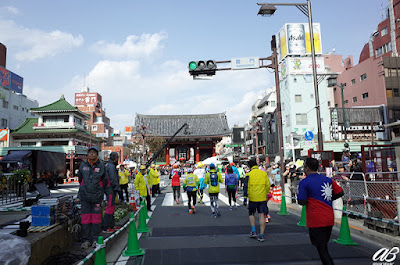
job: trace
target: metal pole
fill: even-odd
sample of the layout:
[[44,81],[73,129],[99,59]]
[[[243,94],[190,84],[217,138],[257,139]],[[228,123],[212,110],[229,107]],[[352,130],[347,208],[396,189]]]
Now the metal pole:
[[[281,172],[282,170],[284,165],[284,160],[283,139],[283,130],[282,126],[281,107],[280,89],[279,80],[279,73],[277,55],[277,53],[276,42],[275,45],[272,45],[272,49],[273,53],[272,58],[272,64],[274,67],[275,77],[276,93],[277,105],[276,107],[277,111],[278,133],[279,147],[279,151],[281,167]],[[284,187],[285,180],[282,176],[282,172],[281,173],[281,187]]]
[[346,119],[344,105],[345,104],[344,101],[344,95],[343,91],[344,89],[343,84],[340,84],[339,86],[341,89],[341,94],[342,106],[343,122],[343,129],[345,137],[345,141],[347,141],[347,137],[346,124]]
[[293,162],[295,162],[295,155],[294,140],[294,136],[295,135],[291,134],[291,140],[292,150],[292,154]]
[[311,4],[310,0],[307,0],[308,12],[308,18],[310,34],[310,40],[312,56],[313,77],[314,85],[315,101],[316,107],[315,105],[317,121],[318,133],[318,149],[319,151],[323,151],[323,139],[321,125],[320,108],[319,97],[318,84],[316,67],[315,50],[314,42],[313,27],[312,21]]

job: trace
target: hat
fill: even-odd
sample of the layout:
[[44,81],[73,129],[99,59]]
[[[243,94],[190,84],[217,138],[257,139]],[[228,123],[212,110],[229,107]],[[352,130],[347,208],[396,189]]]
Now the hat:
[[187,171],[188,173],[192,173],[193,171],[193,169],[192,168],[188,168]]
[[197,165],[199,167],[203,167],[205,165],[201,162],[198,162]]
[[98,149],[94,146],[90,147],[88,150],[88,154],[91,150],[95,150],[98,154],[99,153]]
[[146,169],[146,166],[145,165],[141,165],[139,169],[142,170],[142,169]]
[[151,168],[155,168],[155,164],[151,164]]
[[236,163],[232,162],[231,161],[230,166],[234,166],[235,164]]
[[210,169],[215,169],[215,166],[212,162],[210,165]]

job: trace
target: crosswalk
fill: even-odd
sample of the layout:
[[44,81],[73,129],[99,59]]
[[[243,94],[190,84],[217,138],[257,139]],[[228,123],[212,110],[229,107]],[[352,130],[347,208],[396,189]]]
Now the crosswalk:
[[61,188],[49,191],[52,193],[50,194],[54,194],[63,193],[61,194],[68,193],[77,193],[79,191],[79,187],[74,187],[76,188],[69,188],[67,189]]
[[[166,193],[162,203],[162,206],[173,206],[177,205],[174,201],[172,192],[167,192],[169,193]],[[229,205],[229,201],[228,196],[223,193],[219,193],[218,197],[220,206],[221,204],[230,206]],[[189,206],[188,205],[188,198],[187,193],[181,193],[180,203],[179,205]],[[204,205],[209,206],[210,206],[210,199],[209,195],[205,192],[204,191],[203,197],[203,201]],[[238,204],[238,202],[244,203],[243,202],[243,197],[240,197],[236,199]],[[196,201],[199,202],[199,196]],[[232,206],[234,206],[234,204],[232,201]]]

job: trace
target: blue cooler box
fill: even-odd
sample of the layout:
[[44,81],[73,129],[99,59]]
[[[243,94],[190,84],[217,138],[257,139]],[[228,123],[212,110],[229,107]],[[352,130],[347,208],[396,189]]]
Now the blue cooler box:
[[49,216],[32,216],[32,226],[49,226],[55,223],[55,216],[53,215]]
[[31,215],[34,216],[47,216],[54,215],[55,213],[55,205],[35,205],[31,207]]

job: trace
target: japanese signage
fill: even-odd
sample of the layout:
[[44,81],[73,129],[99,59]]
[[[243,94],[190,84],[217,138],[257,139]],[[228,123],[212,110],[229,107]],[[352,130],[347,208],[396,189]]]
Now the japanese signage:
[[[311,46],[309,24],[307,23],[288,23],[283,26],[283,28],[278,32],[277,37],[278,59],[280,61],[288,55],[300,55],[311,54]],[[313,23],[313,27],[314,43],[315,54],[322,54],[321,38],[320,23]]]
[[102,98],[101,100],[101,95],[97,93],[75,93],[75,104],[76,106],[81,105],[97,105],[99,102],[101,107]]

